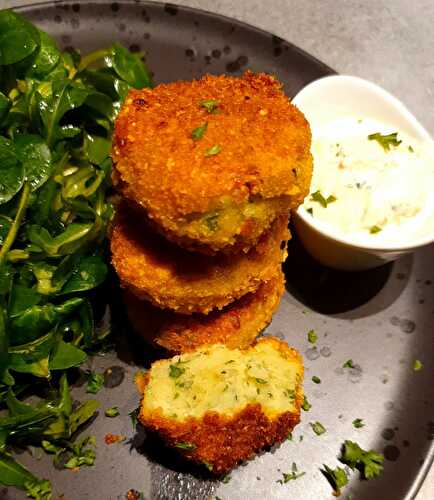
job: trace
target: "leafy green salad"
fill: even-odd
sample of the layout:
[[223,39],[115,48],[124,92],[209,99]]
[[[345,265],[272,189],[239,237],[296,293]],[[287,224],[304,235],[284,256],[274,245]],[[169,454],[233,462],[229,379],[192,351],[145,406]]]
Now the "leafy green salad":
[[60,452],[68,450],[71,457],[64,467],[90,464],[93,460],[92,439],[76,440],[77,430],[94,415],[99,403],[95,399],[73,405],[68,380],[89,355],[102,347],[108,332],[97,328],[101,307],[96,307],[95,298],[107,275],[106,230],[114,212],[109,200],[111,161],[109,157],[114,119],[129,89],[151,86],[151,77],[139,54],[130,52],[119,44],[83,56],[76,50],[61,52],[51,37],[14,12],[5,10],[0,14],[0,484],[22,488],[31,498],[46,499],[51,497],[50,482],[37,478],[27,469],[14,460],[10,452],[12,446],[37,446],[58,458]]

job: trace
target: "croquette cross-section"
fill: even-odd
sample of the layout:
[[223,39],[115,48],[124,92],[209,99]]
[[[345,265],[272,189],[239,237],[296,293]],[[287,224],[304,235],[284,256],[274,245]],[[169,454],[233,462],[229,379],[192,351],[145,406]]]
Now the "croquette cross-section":
[[186,315],[160,309],[145,301],[139,300],[131,292],[125,292],[124,297],[129,317],[134,329],[144,340],[158,348],[161,348],[173,355],[192,351],[202,346],[214,344],[223,344],[230,348],[246,348],[251,345],[262,330],[268,325],[284,291],[284,282],[283,273],[279,270],[275,277],[260,286],[257,291],[245,295],[221,310],[215,310],[206,315],[200,314]]
[[162,84],[153,89],[131,90],[116,120],[112,155],[114,162],[113,182],[126,198],[143,207],[157,228],[173,241],[187,248],[209,254],[222,250],[232,252],[251,248],[276,217],[298,206],[308,193],[312,173],[311,140],[310,128],[302,113],[292,104],[282,91],[281,84],[272,76],[247,72],[242,78],[208,75],[197,81]]
[[248,293],[253,292],[263,283],[275,276],[286,256],[286,242],[290,236],[287,227],[287,215],[281,216],[274,221],[270,229],[262,235],[257,245],[248,252],[231,255],[222,254],[207,256],[187,251],[171,243],[153,231],[140,220],[136,210],[121,204],[117,210],[117,215],[113,225],[111,240],[112,262],[121,281],[121,285],[139,298],[151,301],[155,305],[161,308],[168,308],[181,313],[190,314],[194,312],[207,313],[215,308],[219,309]]
[[238,462],[251,458],[264,447],[284,440],[299,421],[303,394],[302,386],[303,368],[301,356],[284,342],[272,337],[261,338],[254,346],[244,350],[232,349],[220,344],[204,348],[166,360],[155,362],[142,382],[143,395],[139,417],[145,427],[156,432],[171,446],[176,448],[191,460],[201,463],[218,475],[234,467]]

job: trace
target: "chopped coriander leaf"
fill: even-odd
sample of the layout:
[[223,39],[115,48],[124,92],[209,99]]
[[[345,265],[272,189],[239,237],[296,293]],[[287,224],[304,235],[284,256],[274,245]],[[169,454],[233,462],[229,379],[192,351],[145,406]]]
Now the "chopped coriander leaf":
[[135,409],[129,413],[129,414],[133,428],[134,431],[138,422],[138,417],[140,409],[141,408],[137,408]]
[[296,395],[295,396],[295,391],[292,389],[285,389],[284,391],[284,395],[290,399],[293,400],[295,399]]
[[85,448],[88,446],[96,447],[96,438],[93,436],[87,436],[75,444],[68,446],[68,450],[72,453],[72,457],[65,463],[64,467],[68,469],[74,469],[80,467],[84,465],[89,466],[93,466],[96,456],[95,451],[91,448]]
[[353,469],[358,469],[363,479],[370,479],[379,476],[383,470],[383,465],[384,457],[383,455],[372,450],[368,451],[362,449],[358,444],[348,440],[346,440],[342,448],[342,452],[339,460]]
[[213,471],[213,465],[208,462],[204,461],[202,462],[205,467],[211,472]]
[[207,113],[212,113],[216,111],[219,105],[219,101],[215,100],[204,100],[200,102],[200,106],[204,108],[209,112]]
[[287,439],[288,441],[292,441],[293,439],[292,431],[291,433],[290,431],[287,437]]
[[176,365],[169,365],[169,376],[172,378],[178,378],[185,372],[185,368],[180,367]]
[[300,442],[303,441],[304,436],[302,434],[301,436],[300,434],[299,439]]
[[116,407],[111,407],[113,408],[108,408],[105,412],[105,416],[112,418],[119,416],[120,413],[118,408]]
[[368,140],[374,140],[378,142],[383,148],[385,151],[389,151],[392,145],[393,146],[395,147],[400,145],[402,141],[397,139],[397,132],[394,132],[394,133],[383,135],[380,133],[376,133],[368,135]]
[[317,376],[316,375],[312,377],[312,381],[317,384],[320,384],[321,383],[321,379]]
[[99,374],[95,372],[90,372],[88,375],[88,379],[86,388],[86,392],[89,393],[96,394],[102,387],[104,382],[104,378],[102,374]]
[[175,444],[176,449],[177,448],[187,450],[192,450],[196,449],[196,445],[193,443],[183,442],[179,442]]
[[308,401],[307,397],[304,395],[302,404],[301,406],[303,410],[307,412],[308,411],[310,410],[312,406]]
[[266,380],[259,378],[255,378],[255,381],[259,384],[267,384],[268,382]]
[[206,150],[205,153],[205,157],[213,156],[216,155],[221,152],[222,149],[220,145],[216,144]]
[[221,477],[221,482],[225,484],[229,483],[231,479],[231,476],[228,474],[226,474],[222,479]]
[[327,201],[318,189],[316,192],[312,193],[311,198],[312,201],[315,201],[319,203],[322,207],[326,208],[327,206]]
[[319,422],[317,421],[313,423],[310,423],[311,426],[316,435],[320,436],[321,435],[325,433],[326,433],[326,428]]
[[417,359],[416,359],[413,364],[413,370],[416,371],[420,371],[423,367],[423,365],[421,361]]
[[410,145],[408,147],[409,152],[412,152],[413,154],[414,150],[413,147]]
[[216,500],[222,500],[220,497],[216,496],[215,499]]
[[307,211],[312,217],[313,215],[313,208],[307,208],[306,212]]
[[305,475],[305,472],[298,472],[298,470],[297,466],[295,462],[292,463],[292,468],[291,472],[286,473],[282,473],[283,478],[275,482],[277,482],[281,484],[284,484],[292,480],[295,480]]
[[375,225],[370,228],[370,234],[374,234],[379,233],[382,229],[382,228],[376,225]]
[[196,128],[192,131],[191,136],[193,140],[198,140],[202,138],[206,131],[208,126],[208,124],[206,121],[204,124]]
[[324,464],[324,469],[320,469],[321,472],[325,477],[329,483],[332,487],[334,491],[335,496],[340,496],[342,488],[348,484],[348,479],[346,471],[340,467],[333,469]]
[[358,418],[354,420],[353,421],[352,423],[355,428],[361,428],[365,426],[362,419]]
[[315,331],[314,330],[310,330],[308,333],[308,341],[313,344],[315,344],[317,341],[318,337]]
[[337,201],[337,198],[333,195],[331,195],[326,199],[327,205],[336,201]]
[[354,363],[352,359],[347,360],[343,365],[343,368],[354,368]]

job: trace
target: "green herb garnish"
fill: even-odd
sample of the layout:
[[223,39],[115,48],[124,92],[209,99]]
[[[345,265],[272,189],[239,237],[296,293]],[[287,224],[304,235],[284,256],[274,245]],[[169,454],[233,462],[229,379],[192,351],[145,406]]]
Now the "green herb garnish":
[[370,234],[374,234],[379,233],[382,229],[382,228],[376,225],[375,225],[370,228]]
[[261,378],[255,378],[255,381],[259,384],[266,384],[269,383],[265,380]]
[[89,393],[96,394],[102,387],[104,383],[104,376],[95,372],[90,372],[88,375],[88,379],[86,388],[86,392]]
[[311,426],[316,435],[318,435],[318,436],[323,434],[326,432],[326,428],[319,422],[317,421],[313,423],[310,423]]
[[218,213],[211,213],[203,218],[203,220],[207,228],[210,232],[214,232],[216,231],[218,227],[218,223],[219,215]]
[[312,217],[313,215],[313,208],[309,207],[311,208],[307,208],[306,210]]
[[346,472],[343,468],[339,467],[332,469],[324,464],[324,469],[320,469],[321,473],[325,476],[327,480],[334,490],[334,494],[337,498],[341,493],[341,489],[348,484],[348,477]]
[[191,136],[193,140],[198,140],[202,138],[206,131],[208,126],[208,123],[204,123],[204,124],[198,127],[193,130]]
[[304,395],[302,404],[301,406],[303,410],[307,412],[308,411],[310,410],[312,406],[308,401],[307,397]]
[[[106,281],[109,261],[106,240],[107,228],[113,216],[113,208],[108,195],[111,185],[111,139],[115,116],[130,88],[151,87],[151,78],[139,54],[133,54],[117,43],[85,56],[76,51],[61,52],[53,38],[10,9],[0,13],[0,360],[0,406],[7,409],[0,417],[1,440],[0,465],[0,483],[18,487],[35,497],[45,498],[49,491],[49,483],[41,481],[14,460],[9,454],[14,444],[46,443],[47,448],[61,447],[71,454],[71,436],[76,436],[82,426],[94,416],[98,404],[94,399],[73,407],[66,376],[67,370],[81,366],[89,356],[107,346],[109,329],[96,328],[96,321],[106,306],[106,295],[95,291]],[[38,396],[38,404],[30,405],[17,398],[25,392],[26,396]],[[96,393],[100,386],[100,379],[89,380],[90,393]],[[86,458],[76,458],[69,466],[80,466],[81,461],[91,461],[89,452]]]
[[206,150],[205,153],[205,157],[208,157],[216,155],[221,152],[222,149],[220,145],[216,144]]
[[361,428],[365,426],[362,419],[358,418],[354,420],[353,421],[352,423],[355,428]]
[[176,365],[169,365],[169,376],[172,378],[178,378],[185,372],[185,368],[180,367]]
[[352,359],[347,360],[343,365],[343,368],[353,368],[355,367],[354,363]]
[[417,359],[416,359],[413,364],[413,370],[416,371],[420,371],[423,367],[423,365],[421,361]]
[[408,147],[409,152],[412,152],[413,154],[414,150],[413,147],[410,145]]
[[221,482],[225,484],[229,483],[231,479],[231,478],[230,474],[226,474],[222,479],[221,477]]
[[384,457],[383,455],[372,450],[368,451],[363,450],[359,445],[346,439],[342,448],[342,452],[339,460],[343,463],[347,465],[352,469],[357,469],[360,471],[362,479],[370,479],[379,476],[383,470],[383,465]]
[[209,112],[207,113],[214,113],[217,109],[219,105],[219,101],[215,100],[204,100],[200,102],[200,106],[204,108]]
[[328,204],[335,202],[338,199],[333,195],[331,195],[326,198],[323,196],[319,190],[317,190],[317,191],[311,194],[311,200],[319,203],[323,208],[327,208]]
[[114,407],[106,409],[105,414],[106,417],[112,418],[116,417],[120,415],[119,409],[117,407]]
[[295,480],[305,475],[305,472],[298,472],[297,464],[293,462],[292,465],[291,472],[287,473],[282,473],[283,478],[279,480],[275,481],[283,485],[284,484],[292,480]]
[[195,450],[197,446],[193,443],[183,442],[179,442],[175,444],[175,447],[180,449],[187,450]]
[[315,331],[314,330],[310,330],[308,333],[308,341],[313,344],[315,344],[317,341],[318,337]]
[[376,133],[368,135],[368,140],[374,140],[378,142],[383,148],[385,151],[389,151],[392,146],[396,147],[400,145],[402,141],[397,139],[397,132],[392,133],[387,135],[384,135],[380,133]]
[[[72,445],[68,447],[68,451],[72,453],[72,457],[65,463],[64,467],[68,469],[75,469],[80,467],[84,465],[89,466],[94,465],[96,454],[93,448],[96,446],[96,440],[94,436],[87,436],[77,443]],[[91,446],[88,449],[87,446]]]
[[137,408],[133,410],[128,414],[131,420],[133,431],[135,430],[138,422],[138,417],[140,410],[140,408]]
[[311,380],[316,384],[320,384],[321,383],[321,379],[317,376],[313,376]]

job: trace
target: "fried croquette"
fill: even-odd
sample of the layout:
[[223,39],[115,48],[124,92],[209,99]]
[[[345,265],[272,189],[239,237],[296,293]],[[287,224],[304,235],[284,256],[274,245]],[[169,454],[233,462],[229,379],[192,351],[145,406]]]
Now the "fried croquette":
[[244,349],[253,343],[257,336],[271,321],[272,315],[277,308],[284,290],[284,274],[279,270],[278,274],[267,282],[262,284],[257,291],[247,294],[219,311],[214,311],[206,315],[200,314],[184,315],[157,308],[146,301],[139,300],[130,292],[125,292],[124,297],[129,318],[135,331],[146,341],[158,348],[162,348],[172,355],[191,351],[201,346],[215,344],[223,344],[232,349],[239,348]]
[[201,348],[192,352],[154,363],[144,377],[144,389],[139,416],[140,421],[146,428],[156,432],[171,446],[176,448],[191,460],[204,464],[217,475],[232,469],[239,461],[249,459],[262,448],[284,440],[300,420],[300,409],[303,398],[302,382],[303,368],[301,356],[284,342],[272,337],[264,337],[246,350],[232,349],[220,344]]
[[311,137],[309,125],[301,112],[293,106],[283,92],[281,83],[272,76],[247,72],[241,78],[207,75],[199,80],[161,84],[153,89],[131,90],[116,120],[112,154],[114,162],[113,181],[124,196],[143,207],[158,229],[174,242],[189,249],[209,253],[220,251],[246,251],[254,245],[276,217],[297,207],[308,193],[312,174]]
[[290,236],[287,227],[287,216],[280,216],[261,238],[257,245],[246,254],[207,256],[187,251],[174,245],[142,223],[135,210],[125,205],[118,206],[111,236],[112,263],[121,281],[121,285],[135,294],[138,298],[148,300],[158,307],[167,308],[186,314],[197,312],[205,314],[215,308],[219,309],[248,293],[257,290],[261,283],[268,281],[275,275],[286,255],[286,242]]

